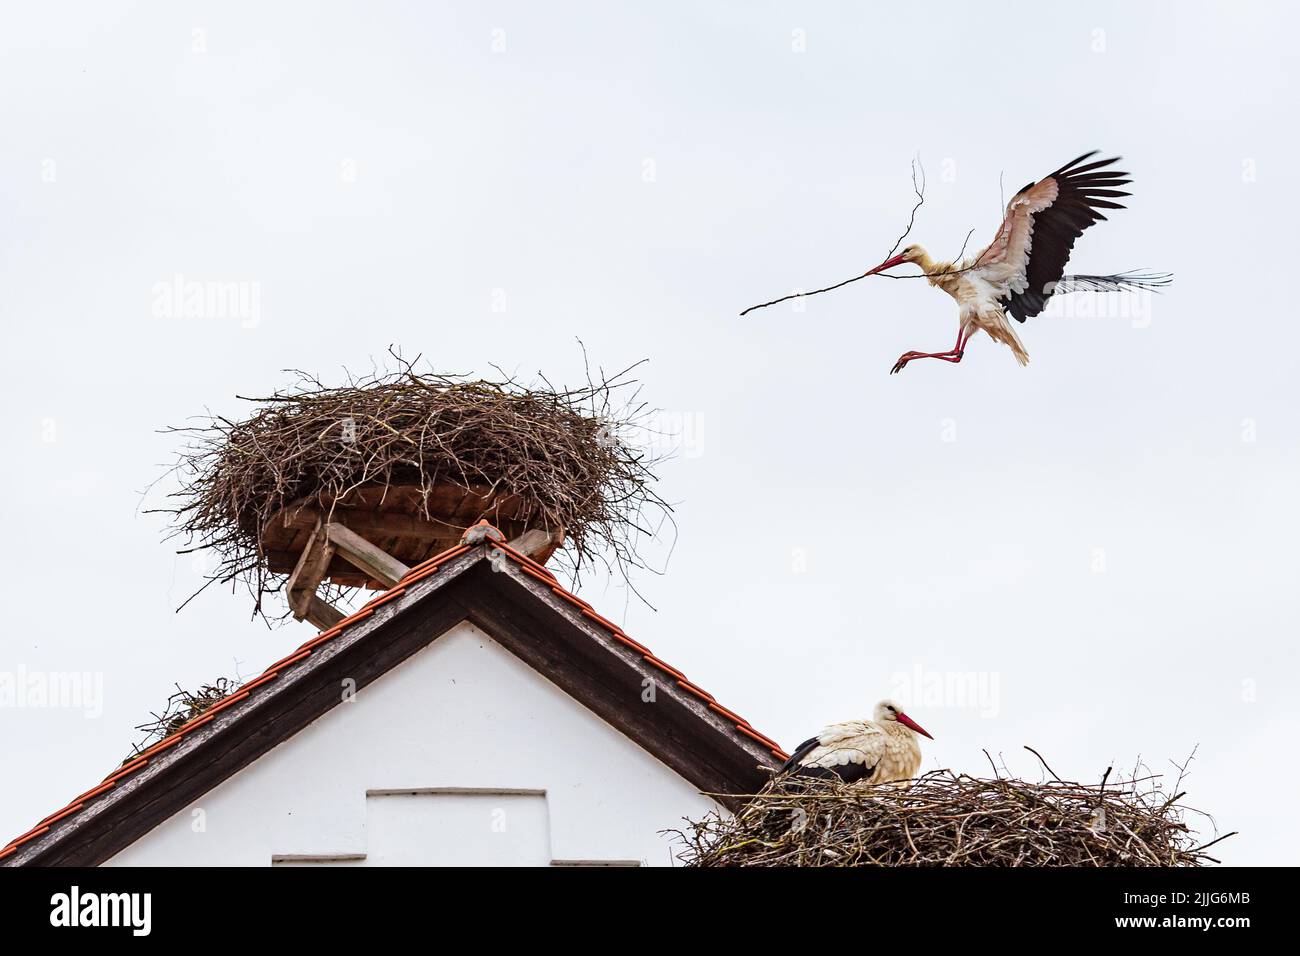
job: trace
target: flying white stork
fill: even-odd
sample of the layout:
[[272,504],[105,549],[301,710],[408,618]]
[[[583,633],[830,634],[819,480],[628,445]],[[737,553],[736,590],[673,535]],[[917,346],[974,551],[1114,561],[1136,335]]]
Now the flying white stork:
[[908,262],[920,267],[930,283],[951,295],[959,303],[959,331],[955,347],[945,352],[907,352],[900,357],[890,373],[898,372],[915,359],[932,358],[959,363],[971,336],[979,329],[1011,349],[1022,366],[1028,363],[1028,355],[1006,316],[1010,315],[1020,322],[1039,314],[1053,294],[1078,291],[1116,291],[1126,289],[1154,289],[1168,284],[1169,276],[1128,273],[1100,276],[1085,275],[1065,276],[1063,272],[1076,240],[1092,224],[1107,217],[1097,210],[1126,208],[1114,200],[1131,194],[1116,189],[1130,183],[1126,173],[1109,168],[1119,157],[1084,163],[1098,152],[1094,151],[1077,158],[1041,180],[1027,185],[1008,202],[1003,223],[992,243],[976,255],[955,263],[935,261],[921,245],[913,243],[862,276],[869,276]]
[[933,739],[931,735],[905,714],[896,702],[886,700],[877,704],[871,721],[857,720],[834,724],[798,746],[777,773],[821,777],[837,777],[845,782],[862,781],[876,783],[914,779],[921,763],[921,753],[917,734]]

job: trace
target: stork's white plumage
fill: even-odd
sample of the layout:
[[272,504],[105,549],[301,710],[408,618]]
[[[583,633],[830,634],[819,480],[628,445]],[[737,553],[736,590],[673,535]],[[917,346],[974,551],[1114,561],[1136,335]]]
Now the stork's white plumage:
[[917,734],[933,739],[930,734],[909,718],[895,702],[887,700],[876,705],[872,720],[856,720],[830,725],[821,734],[802,743],[791,755],[779,772],[808,776],[837,777],[846,782],[864,782],[877,783],[914,779],[921,763],[921,753]]
[[1130,194],[1114,188],[1128,184],[1127,173],[1111,169],[1114,158],[1085,163],[1096,151],[1079,157],[1039,181],[1024,186],[1008,203],[1003,223],[993,241],[978,254],[955,263],[937,261],[919,244],[910,245],[863,276],[869,276],[908,262],[921,268],[930,284],[950,294],[959,304],[959,332],[955,346],[946,352],[906,352],[891,369],[895,373],[917,358],[933,358],[954,363],[960,362],[969,339],[979,330],[1009,347],[1022,366],[1028,363],[1028,355],[1008,318],[1021,322],[1042,312],[1051,296],[1065,292],[1158,289],[1168,284],[1168,276],[1131,274],[1065,276],[1064,270],[1076,240],[1095,222],[1106,219],[1099,209],[1124,209],[1116,200]]

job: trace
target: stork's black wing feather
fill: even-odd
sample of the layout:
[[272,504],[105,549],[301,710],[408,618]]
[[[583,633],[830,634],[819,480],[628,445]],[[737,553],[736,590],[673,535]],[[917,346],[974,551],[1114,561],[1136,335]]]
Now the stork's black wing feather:
[[1091,225],[1106,218],[1099,210],[1126,208],[1113,200],[1131,195],[1115,188],[1129,184],[1128,173],[1107,168],[1118,161],[1118,157],[1080,164],[1095,155],[1094,151],[1077,158],[1051,174],[1058,186],[1057,198],[1048,206],[1034,215],[1031,252],[1026,268],[1027,289],[1003,300],[1004,309],[1020,321],[1040,313],[1062,278],[1075,241]]
[[816,766],[803,766],[800,762],[820,745],[820,737],[813,737],[800,744],[778,771],[778,774],[794,773],[799,776],[823,778],[838,778],[844,782],[850,783],[870,777],[875,771],[875,765],[868,767],[865,762],[851,760],[846,764],[828,768]]
[[851,761],[845,764],[831,767],[807,766],[798,768],[796,775],[808,777],[827,778],[837,778],[846,783],[852,783],[869,778],[873,775],[876,769],[876,765],[868,766],[862,761]]
[[819,744],[819,737],[813,737],[801,743],[777,772],[781,774],[788,773],[799,768],[801,760],[814,750]]

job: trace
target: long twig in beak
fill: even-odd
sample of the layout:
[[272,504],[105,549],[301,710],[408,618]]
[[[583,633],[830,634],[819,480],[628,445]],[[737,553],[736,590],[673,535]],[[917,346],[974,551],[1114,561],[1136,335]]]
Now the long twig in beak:
[[814,295],[835,290],[869,276],[869,272],[851,278],[830,286],[811,291],[794,293],[774,300],[750,307],[739,313],[742,317],[750,312],[777,304],[796,298]]
[[[914,225],[917,213],[924,202],[925,172],[918,155],[912,162],[912,170],[913,188],[918,200],[912,209],[907,226],[886,255],[885,260],[893,258],[897,250],[910,233]],[[750,307],[739,313],[742,317],[750,312],[797,298],[805,297],[835,290],[872,275],[876,269],[830,286],[806,292],[797,292],[774,300]]]

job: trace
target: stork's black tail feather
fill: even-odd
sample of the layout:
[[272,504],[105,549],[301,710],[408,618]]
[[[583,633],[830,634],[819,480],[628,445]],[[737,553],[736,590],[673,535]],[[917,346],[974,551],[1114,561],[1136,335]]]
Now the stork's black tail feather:
[[1118,291],[1142,291],[1161,292],[1172,283],[1172,273],[1154,273],[1137,270],[1110,275],[1066,275],[1048,290],[1048,294],[1066,294],[1085,291],[1105,292]]

